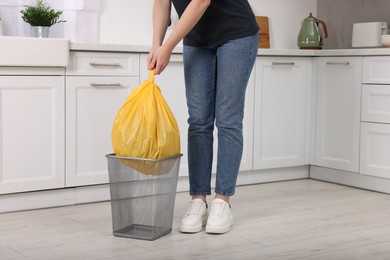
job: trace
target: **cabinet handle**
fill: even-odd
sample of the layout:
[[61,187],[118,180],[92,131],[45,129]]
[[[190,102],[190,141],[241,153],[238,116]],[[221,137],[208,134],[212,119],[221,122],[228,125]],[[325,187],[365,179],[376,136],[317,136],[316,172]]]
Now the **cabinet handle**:
[[272,62],[272,65],[277,66],[294,66],[295,64],[295,62]]
[[90,83],[90,86],[95,87],[120,87],[124,86],[120,83],[106,83],[108,84],[101,83],[103,84],[95,83]]
[[350,62],[327,62],[326,65],[342,65],[346,66],[350,65]]
[[95,67],[121,67],[120,63],[100,63],[90,62],[90,64],[89,62],[90,66]]

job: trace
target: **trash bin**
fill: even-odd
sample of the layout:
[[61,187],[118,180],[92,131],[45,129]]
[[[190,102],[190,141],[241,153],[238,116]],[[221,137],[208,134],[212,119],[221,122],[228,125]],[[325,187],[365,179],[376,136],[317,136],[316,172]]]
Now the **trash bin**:
[[171,232],[179,168],[182,154],[167,158],[161,159],[145,159],[116,156],[115,154],[107,154],[111,202],[113,233],[116,236],[147,240],[154,240]]

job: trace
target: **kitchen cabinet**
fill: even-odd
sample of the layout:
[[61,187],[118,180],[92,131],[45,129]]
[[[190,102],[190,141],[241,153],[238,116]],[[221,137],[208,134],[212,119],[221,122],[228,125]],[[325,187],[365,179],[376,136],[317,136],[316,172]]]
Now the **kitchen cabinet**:
[[388,72],[390,68],[390,57],[365,57],[363,60],[363,77],[362,94],[361,137],[360,162],[360,173],[367,175],[390,179],[390,76]]
[[67,69],[66,82],[66,187],[108,183],[108,173],[105,155],[113,152],[111,141],[111,129],[117,112],[133,88],[139,85],[139,54],[72,52],[70,65]]
[[376,56],[372,56],[370,57],[366,57],[364,58],[363,67],[363,82],[369,84],[390,84],[390,73],[389,75],[390,67],[390,56],[382,56],[374,57]]
[[[180,149],[183,156],[180,163],[179,176],[188,176],[187,142],[187,132],[188,126],[187,122],[188,116],[188,112],[186,102],[184,77],[183,58],[181,54],[173,54],[169,64],[165,69],[163,73],[155,76],[155,82],[160,88],[163,96],[166,100],[171,110],[177,121],[180,132],[180,141],[181,147]],[[142,54],[140,60],[140,77],[141,81],[149,79],[149,73],[146,62],[147,56],[146,54]],[[213,168],[215,169],[215,159]]]
[[73,77],[67,76],[66,103],[66,132],[67,140],[66,145],[67,149],[66,158],[67,165],[66,172],[66,187],[108,183],[107,161],[104,154],[113,153],[111,142],[111,129],[117,112],[124,101],[133,88],[137,86],[139,81],[137,77]]
[[360,125],[361,93],[362,57],[320,57],[318,61],[317,102],[316,144],[315,159],[315,165],[359,173],[359,159]]
[[390,124],[390,85],[381,85],[363,84],[362,87],[362,116],[361,114],[362,121],[370,122],[385,123]]
[[308,71],[308,58],[302,57],[258,57],[256,63],[255,77],[254,128],[254,169],[261,169],[304,165],[306,161],[305,153],[306,143],[310,137],[310,133],[306,131],[309,118],[306,117],[307,111],[310,105],[307,99],[309,94],[311,74]]
[[244,142],[243,151],[240,168],[240,171],[249,171],[253,170],[253,162],[254,158],[253,153],[254,142],[253,138],[254,130],[254,119],[253,121],[254,116],[255,94],[254,96],[255,88],[255,69],[253,69],[247,85],[245,104],[244,110],[243,129]]
[[361,154],[360,169],[360,173],[367,175],[390,179],[390,124],[383,124],[369,123],[363,122],[361,126]]
[[58,75],[48,75],[36,69],[32,76],[18,75],[17,69],[9,69],[12,75],[6,74],[0,75],[0,148],[0,194],[60,188],[64,188],[65,172],[65,93],[64,76],[58,74],[64,74],[64,70],[58,69],[49,73]]
[[66,69],[67,75],[78,76],[94,75],[97,76],[132,76],[139,77],[139,54],[135,53],[106,52],[92,52],[74,51],[70,53],[70,59],[69,64]]
[[[181,53],[172,55],[170,63],[161,75],[156,75],[155,80],[156,84],[160,87],[164,97],[169,105],[177,121],[180,130],[181,152],[184,155],[181,160],[180,172],[178,173],[182,176],[188,176],[188,169],[187,150],[188,112],[186,103],[185,88],[183,65],[183,59]],[[253,98],[254,80],[252,76],[248,85],[246,100],[245,115],[243,124],[244,140],[244,148],[240,170],[243,171],[252,169],[252,154],[253,114]],[[146,55],[141,55],[141,74],[141,81],[149,78],[146,62]],[[213,173],[216,173],[217,151],[217,128],[215,128],[214,139]]]
[[[282,55],[276,50],[267,51],[258,57],[247,88],[244,122],[244,149],[240,171],[241,184],[245,184],[307,177],[310,169],[310,178],[334,182],[378,191],[387,192],[390,179],[390,78],[390,56],[354,56],[356,51],[329,51],[309,53],[286,51]],[[111,141],[111,129],[116,113],[134,87],[150,77],[146,65],[146,51],[136,52],[121,45],[117,51],[107,47],[78,45],[70,53],[69,66],[65,68],[21,67],[0,67],[0,194],[10,194],[0,197],[0,202],[12,204],[15,199],[33,201],[26,208],[38,208],[42,205],[51,206],[103,200],[108,199],[108,185],[95,185],[109,183],[105,154],[112,152]],[[155,79],[177,119],[181,133],[181,151],[184,155],[181,161],[180,176],[188,176],[187,153],[187,122],[188,116],[185,93],[182,54],[173,54],[171,62],[162,75],[156,75]],[[186,190],[186,178],[180,178],[180,190]],[[28,191],[37,191],[38,197],[30,198]],[[215,129],[215,153],[217,152],[217,129]],[[213,173],[216,169],[216,156],[214,156]],[[24,209],[23,202],[15,208]],[[10,193],[26,192],[14,196]],[[77,200],[83,196],[85,200]]]

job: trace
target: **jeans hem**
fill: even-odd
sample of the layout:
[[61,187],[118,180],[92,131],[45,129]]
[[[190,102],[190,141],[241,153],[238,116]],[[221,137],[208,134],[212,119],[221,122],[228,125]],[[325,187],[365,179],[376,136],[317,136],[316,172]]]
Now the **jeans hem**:
[[219,195],[226,196],[228,196],[229,197],[234,195],[234,191],[233,193],[220,192],[216,190],[215,193]]
[[190,192],[190,195],[193,196],[204,196],[211,195],[211,192]]

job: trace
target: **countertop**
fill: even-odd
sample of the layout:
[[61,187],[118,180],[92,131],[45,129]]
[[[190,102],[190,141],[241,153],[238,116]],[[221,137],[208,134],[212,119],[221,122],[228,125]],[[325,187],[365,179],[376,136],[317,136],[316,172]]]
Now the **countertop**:
[[[288,49],[258,49],[258,56],[299,56],[310,57],[333,56],[390,56],[390,48],[368,48],[366,49],[344,49],[322,50],[310,50]],[[140,45],[111,44],[104,44],[74,43],[70,43],[70,51],[87,51],[110,52],[127,52],[148,53],[151,47],[150,46]],[[178,47],[174,49],[173,53],[182,53],[182,47]]]

